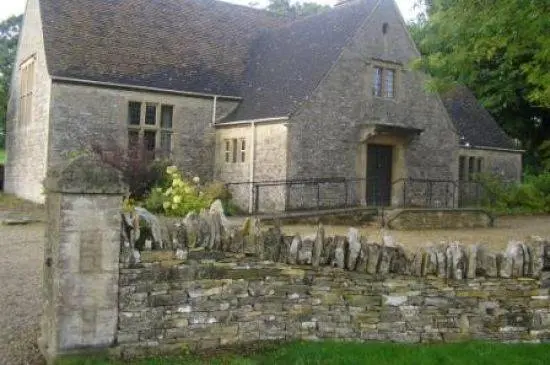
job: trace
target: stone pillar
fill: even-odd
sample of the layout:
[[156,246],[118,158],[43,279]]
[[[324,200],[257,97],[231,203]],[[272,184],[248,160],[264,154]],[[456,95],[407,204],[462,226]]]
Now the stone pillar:
[[41,337],[39,342],[42,351],[50,364],[59,355],[85,349],[102,348],[114,345],[116,336],[118,312],[118,287],[121,217],[122,200],[127,190],[118,171],[89,156],[81,156],[60,167],[49,171],[45,183],[48,224],[46,234],[45,255],[43,277],[43,315],[41,323]]

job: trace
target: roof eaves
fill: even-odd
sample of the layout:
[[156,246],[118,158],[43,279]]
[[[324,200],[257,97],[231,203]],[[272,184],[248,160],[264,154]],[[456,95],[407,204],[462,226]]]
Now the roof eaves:
[[499,151],[503,152],[520,153],[524,153],[527,151],[523,149],[504,148],[500,147],[483,146],[479,145],[461,145],[458,147],[466,149],[477,149],[484,150]]
[[287,116],[279,116],[281,117],[260,118],[256,119],[242,120],[223,122],[219,122],[214,125],[216,127],[222,127],[238,125],[254,124],[261,123],[274,123],[282,121],[286,121],[290,118]]
[[237,96],[191,92],[180,90],[166,89],[153,87],[119,83],[115,83],[82,79],[57,76],[50,76],[53,82],[76,84],[109,88],[133,90],[162,93],[167,94],[174,94],[188,96],[213,98],[213,97],[239,101],[243,99]]

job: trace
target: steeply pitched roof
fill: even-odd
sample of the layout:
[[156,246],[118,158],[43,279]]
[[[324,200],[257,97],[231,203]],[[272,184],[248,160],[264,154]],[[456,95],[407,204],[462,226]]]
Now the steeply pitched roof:
[[280,18],[276,18],[264,11],[213,0],[40,0],[46,56],[50,74],[56,76],[196,92],[230,95],[238,95],[247,62],[250,44],[261,29],[275,26],[284,22]]
[[467,143],[473,147],[485,147],[511,149],[516,149],[514,142],[503,130],[489,113],[478,101],[472,92],[467,88],[463,86],[457,86],[452,89],[442,94],[441,97],[446,108],[461,138],[462,144]]
[[343,49],[362,23],[372,12],[377,2],[376,0],[355,0],[317,15],[307,17],[283,26],[265,31],[252,45],[242,93],[243,102],[227,120],[241,120],[283,116],[289,115],[299,104],[307,99],[325,75],[336,62]]

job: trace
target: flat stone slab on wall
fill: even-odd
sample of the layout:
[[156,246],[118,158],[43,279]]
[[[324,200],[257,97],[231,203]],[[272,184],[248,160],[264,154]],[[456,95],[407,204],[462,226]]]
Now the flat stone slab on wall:
[[328,225],[357,225],[374,220],[378,214],[378,208],[341,208],[343,209],[317,210],[286,212],[280,214],[266,215],[261,215],[257,218],[261,219],[262,223],[267,224],[278,222],[282,224],[313,224],[322,223]]
[[387,221],[388,227],[392,229],[403,230],[432,229],[448,229],[471,228],[485,228],[493,226],[494,220],[492,216],[487,211],[480,209],[402,209],[389,214]]

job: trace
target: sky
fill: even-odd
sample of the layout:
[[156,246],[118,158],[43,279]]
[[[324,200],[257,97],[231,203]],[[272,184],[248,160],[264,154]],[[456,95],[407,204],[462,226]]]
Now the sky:
[[[4,20],[12,15],[17,15],[23,13],[24,11],[26,0],[0,0],[0,21]],[[405,20],[409,20],[414,18],[415,13],[413,7],[415,0],[396,0],[401,11],[404,16]],[[332,5],[338,1],[336,0],[308,0],[318,3]],[[248,4],[253,1],[247,0],[226,0],[226,1],[244,5]],[[263,3],[263,1],[259,1],[259,3]]]

